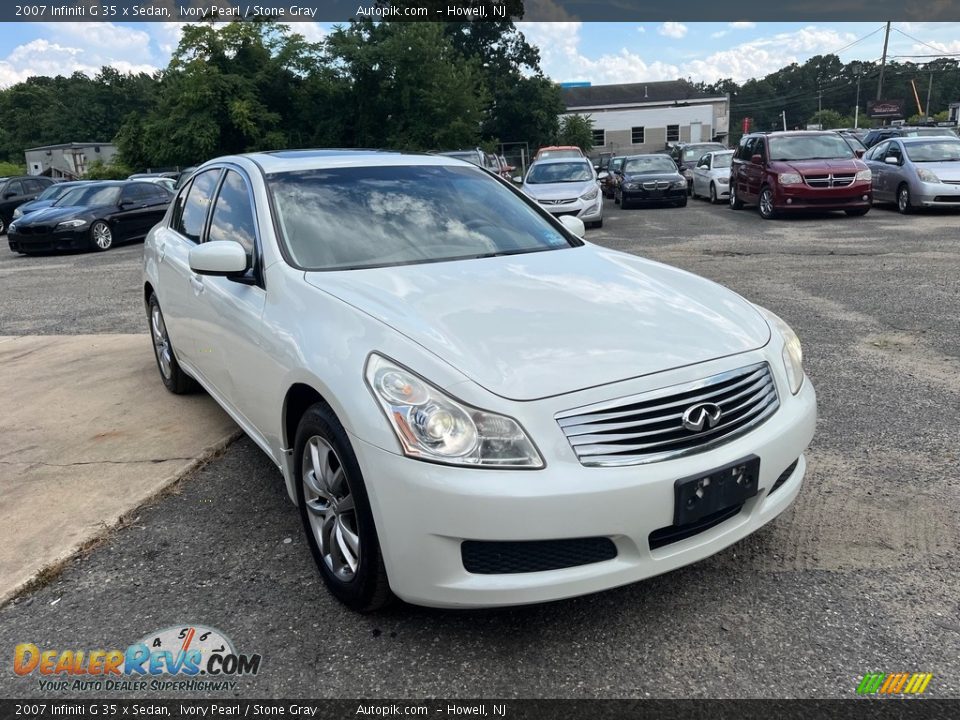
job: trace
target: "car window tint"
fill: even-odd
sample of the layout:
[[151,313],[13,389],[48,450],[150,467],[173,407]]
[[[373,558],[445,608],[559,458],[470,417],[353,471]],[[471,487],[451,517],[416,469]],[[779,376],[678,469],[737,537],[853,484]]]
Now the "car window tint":
[[884,142],[880,142],[871,149],[868,155],[869,159],[883,160],[889,143]]
[[31,194],[36,194],[42,192],[45,187],[44,183],[34,180],[25,180],[24,182],[26,186],[26,191]]
[[209,232],[208,240],[226,240],[238,242],[244,247],[249,261],[253,262],[256,235],[254,214],[250,202],[247,185],[243,177],[237,172],[228,170],[215,203]]
[[195,242],[199,242],[213,193],[221,171],[217,168],[205,171],[196,176],[185,194],[186,198],[175,229],[185,237]]
[[146,200],[146,193],[142,184],[131,184],[124,187],[121,197],[121,202],[131,203],[142,202]]
[[4,192],[5,195],[9,194],[13,194],[19,196],[24,194],[23,186],[20,180],[14,180],[9,183],[6,188]]

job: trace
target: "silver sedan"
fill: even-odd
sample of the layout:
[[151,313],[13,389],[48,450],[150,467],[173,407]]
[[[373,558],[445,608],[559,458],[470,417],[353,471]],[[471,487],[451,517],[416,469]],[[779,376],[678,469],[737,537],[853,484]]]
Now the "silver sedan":
[[872,172],[874,201],[879,202],[894,202],[901,213],[906,214],[917,208],[934,207],[954,207],[960,209],[960,140],[953,136],[894,137],[871,148],[864,159]]
[[693,177],[692,194],[694,198],[701,197],[707,197],[713,203],[729,198],[729,179],[733,150],[708,152],[701,157],[692,171]]

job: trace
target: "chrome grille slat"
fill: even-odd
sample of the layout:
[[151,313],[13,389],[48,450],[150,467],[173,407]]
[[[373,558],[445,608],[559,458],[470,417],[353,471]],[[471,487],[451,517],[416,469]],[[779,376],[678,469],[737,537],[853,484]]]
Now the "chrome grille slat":
[[715,382],[691,384],[686,390],[677,391],[673,386],[638,396],[633,396],[609,403],[598,404],[587,409],[592,412],[581,414],[562,414],[557,416],[559,424],[566,429],[570,426],[590,422],[590,418],[602,413],[604,419],[646,414],[663,409],[678,407],[686,407],[690,402],[707,400],[730,389],[759,378],[767,372],[765,362],[748,376],[737,380],[737,382],[723,388],[706,392],[688,400],[679,400],[649,407],[620,411],[607,411],[607,408],[630,407],[643,404],[649,394],[648,402],[668,396],[675,396],[707,389],[731,379],[727,377]]
[[[779,408],[779,399],[770,367],[765,361],[688,383],[666,387],[641,394],[558,413],[555,417],[581,463],[588,466],[627,465],[643,464],[701,452],[740,436],[765,420]],[[682,419],[684,410],[704,402],[712,402],[721,408],[722,414],[716,427],[696,432],[684,428]]]

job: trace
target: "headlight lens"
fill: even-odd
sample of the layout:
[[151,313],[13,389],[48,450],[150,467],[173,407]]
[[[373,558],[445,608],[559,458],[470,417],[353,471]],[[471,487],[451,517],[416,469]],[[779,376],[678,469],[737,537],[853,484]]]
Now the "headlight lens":
[[687,189],[687,180],[681,180],[679,181],[674,181],[671,185],[671,189]]
[[782,357],[790,389],[792,394],[797,394],[802,386],[804,375],[802,364],[803,356],[800,340],[786,322],[769,310],[760,306],[756,306],[768,321],[772,325],[778,330],[784,342]]
[[869,169],[865,169],[859,171],[856,175],[855,181],[872,181],[872,171]]
[[368,360],[365,377],[398,438],[406,456],[450,465],[539,468],[544,466],[542,458],[520,425],[512,418],[484,411],[456,401],[409,371],[374,353]]
[[19,218],[23,216],[23,212],[19,207],[14,210],[12,218],[15,220]]
[[72,229],[76,228],[81,227],[87,224],[87,221],[82,219],[74,219],[58,223],[55,228],[55,230],[59,230]]
[[781,173],[779,176],[779,180],[780,184],[785,185],[799,184],[803,181],[799,173]]
[[599,193],[599,187],[594,187],[593,189],[582,195],[580,197],[581,200],[588,201],[596,199]]
[[16,232],[17,228],[16,224],[12,223],[11,224],[8,228],[8,232],[12,232],[10,233]]
[[917,174],[919,179],[925,182],[938,183],[941,181],[933,172],[923,168],[917,168]]
[[723,185],[727,185],[729,182],[729,177],[727,176],[721,176],[716,178],[716,182],[719,184]]

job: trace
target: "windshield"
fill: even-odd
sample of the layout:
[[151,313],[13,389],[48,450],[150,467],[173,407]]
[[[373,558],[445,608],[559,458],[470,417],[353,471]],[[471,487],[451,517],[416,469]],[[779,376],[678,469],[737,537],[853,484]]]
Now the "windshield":
[[904,147],[907,157],[914,162],[960,162],[960,141],[944,138],[943,140],[909,143],[904,143]]
[[71,190],[76,189],[77,186],[73,186],[69,185],[65,186],[61,184],[53,184],[44,190],[37,198],[39,200],[54,200]]
[[714,155],[713,159],[712,168],[714,169],[731,167],[731,162],[733,154],[732,152],[730,153],[720,154]]
[[530,184],[568,183],[589,181],[593,179],[592,167],[585,161],[575,162],[549,163],[544,164],[536,163],[531,167],[526,182]]
[[76,206],[116,205],[119,198],[120,190],[119,186],[92,186],[75,188],[66,193],[58,200],[54,204],[59,207]]
[[699,159],[704,154],[712,150],[721,149],[722,146],[716,145],[697,145],[685,147],[682,152],[682,160],[688,162],[692,163]]
[[538,152],[537,160],[550,159],[577,158],[583,157],[580,151],[575,149],[567,149],[565,150],[546,150]]
[[450,153],[441,153],[446,156],[470,162],[471,164],[479,166],[480,161],[477,152],[452,152]]
[[614,170],[619,170],[622,166],[625,159],[621,157],[611,159],[610,167]]
[[569,247],[574,244],[536,210],[486,173],[464,167],[437,166],[391,166],[324,169],[270,174],[266,180],[275,203],[282,239],[295,265],[310,270],[352,269],[537,252]]
[[650,155],[628,158],[624,162],[623,173],[628,174],[673,173],[677,173],[677,167],[670,157],[663,155]]
[[801,136],[772,137],[769,140],[771,160],[780,161],[824,159],[846,159],[855,157],[854,152],[848,143],[838,135],[817,135]]

